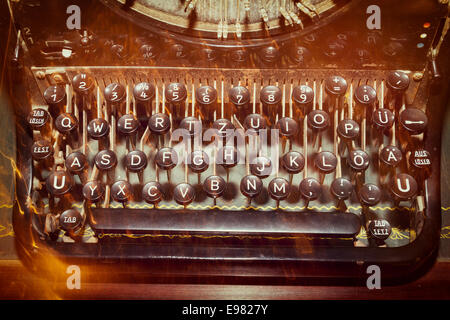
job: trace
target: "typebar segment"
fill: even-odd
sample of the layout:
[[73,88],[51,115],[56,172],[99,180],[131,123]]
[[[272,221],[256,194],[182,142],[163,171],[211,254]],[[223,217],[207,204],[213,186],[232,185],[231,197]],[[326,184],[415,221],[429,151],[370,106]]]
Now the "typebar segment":
[[282,212],[274,211],[270,212],[246,211],[221,211],[217,210],[201,211],[175,210],[173,211],[165,210],[91,208],[91,225],[95,232],[112,233],[131,233],[138,234],[147,233],[170,234],[225,234],[278,236],[283,235],[304,235],[326,237],[353,237],[359,233],[361,225],[359,217],[351,213],[309,212]]

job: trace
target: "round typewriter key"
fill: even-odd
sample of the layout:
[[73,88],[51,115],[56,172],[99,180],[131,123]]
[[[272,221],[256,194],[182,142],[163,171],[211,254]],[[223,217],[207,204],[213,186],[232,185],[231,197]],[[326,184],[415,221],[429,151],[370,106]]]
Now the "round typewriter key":
[[290,137],[298,133],[299,127],[296,121],[291,118],[287,117],[282,117],[284,118],[279,119],[276,125],[276,126],[280,131],[280,132],[283,136]]
[[369,183],[368,184],[364,184],[359,190],[359,196],[360,200],[363,205],[372,206],[374,206],[380,202],[381,198],[381,191],[380,189],[377,185]]
[[165,87],[165,97],[169,103],[179,103],[184,101],[187,97],[187,91],[185,85],[180,83],[171,83]]
[[169,132],[171,125],[170,119],[168,115],[164,113],[156,113],[158,114],[153,114],[149,119],[148,123],[148,127],[152,133],[160,135],[163,135]]
[[155,161],[159,168],[166,170],[169,170],[173,168],[177,165],[178,161],[178,157],[177,152],[172,148],[166,147],[161,149],[157,152],[155,157]]
[[135,116],[131,114],[127,114],[118,119],[117,128],[119,132],[126,135],[130,135],[136,133],[139,127],[139,122]]
[[236,166],[239,161],[239,154],[237,150],[234,146],[224,146],[218,150],[217,156],[216,163],[221,165],[226,168],[230,168]]
[[58,131],[63,134],[68,134],[72,132],[76,129],[78,125],[78,121],[74,115],[67,113],[62,113],[56,118],[55,122],[55,126]]
[[307,119],[308,127],[309,127],[313,130],[320,131],[324,130],[329,127],[330,124],[330,120],[329,116],[325,111],[321,110],[313,110],[307,115]]
[[90,121],[87,127],[87,130],[88,134],[92,139],[97,140],[101,139],[107,136],[109,132],[109,125],[107,121],[105,119],[101,118],[97,118]]
[[90,76],[85,73],[81,73],[76,75],[75,75],[72,80],[72,84],[74,91],[78,94],[82,95],[86,95],[90,93],[94,88],[94,80]]
[[306,85],[301,85],[293,88],[292,94],[292,98],[297,106],[299,106],[302,110],[305,113],[309,112],[309,108],[312,106],[314,99],[314,92],[312,88]]
[[104,95],[107,102],[112,104],[121,102],[125,99],[126,95],[126,90],[124,86],[118,83],[110,83],[104,90]]
[[62,103],[65,103],[66,94],[65,90],[63,86],[55,85],[48,87],[44,92],[44,98],[48,105],[58,105]]
[[373,220],[370,220],[367,225],[367,228],[371,237],[380,240],[386,240],[390,235],[392,231],[390,223],[386,220],[384,219],[377,219]]
[[177,203],[185,206],[189,204],[194,200],[195,196],[195,190],[190,184],[186,183],[180,183],[174,188],[173,195],[174,198]]
[[265,178],[271,175],[272,173],[272,166],[271,162],[269,158],[262,156],[258,156],[260,157],[256,157],[251,163],[250,166],[250,170],[252,174],[259,177],[260,178]]
[[411,167],[415,174],[415,176],[420,178],[420,180],[426,179],[430,176],[432,167],[432,160],[430,152],[424,149],[417,149],[412,151],[409,160]]
[[354,93],[354,98],[356,103],[362,106],[373,106],[377,99],[377,95],[376,92],[374,88],[368,85],[362,85],[357,87]]
[[187,130],[190,137],[198,136],[201,133],[202,129],[202,123],[198,118],[194,117],[186,117],[188,118],[183,118],[183,119],[180,123],[179,128]]
[[230,51],[229,56],[230,59],[232,63],[231,62],[231,66],[235,66],[235,64],[240,65],[242,65],[248,62],[249,56],[248,52],[246,50],[242,49],[238,49],[236,50]]
[[31,148],[31,153],[34,160],[43,160],[47,159],[53,155],[53,147],[50,141],[42,139],[34,142]]
[[114,183],[111,187],[111,196],[115,201],[120,202],[126,202],[131,200],[133,194],[131,185],[128,181],[120,180]]
[[225,191],[226,187],[226,183],[224,179],[220,176],[212,175],[205,179],[204,183],[203,184],[203,189],[208,196],[215,199],[216,198],[220,197]]
[[188,58],[189,54],[189,52],[185,46],[179,43],[174,43],[170,45],[168,49],[169,56],[176,59],[183,59]]
[[195,94],[195,98],[200,108],[200,113],[203,119],[209,121],[213,120],[214,112],[214,107],[217,101],[217,91],[214,87],[208,86],[202,86],[197,88]]
[[88,162],[86,156],[82,153],[77,151],[72,153],[67,156],[65,161],[65,165],[68,171],[73,174],[78,174],[84,171],[88,164]]
[[279,87],[270,85],[271,86],[266,86],[261,90],[260,95],[260,99],[264,107],[264,113],[271,119],[275,119],[278,111],[278,107],[281,101],[282,97],[282,92],[280,88]]
[[394,71],[389,73],[386,84],[389,89],[394,93],[403,93],[409,87],[410,81],[409,77],[406,73],[399,71]]
[[59,170],[57,171],[51,172],[46,181],[46,186],[47,190],[52,196],[57,197],[61,196],[69,192],[74,184],[73,179],[70,174],[63,170]]
[[210,105],[216,102],[217,100],[217,90],[213,87],[206,85],[208,86],[202,86],[196,89],[195,96],[196,101],[201,105]]
[[143,152],[139,150],[134,150],[130,152],[129,152],[126,157],[126,166],[129,171],[134,172],[140,172],[144,170],[146,168],[147,164],[147,158],[144,152]]
[[289,182],[285,179],[280,177],[277,177],[270,181],[268,188],[269,193],[272,198],[277,201],[285,200],[289,195],[290,191],[290,186]]
[[304,156],[300,153],[296,151],[291,151],[287,153],[281,158],[281,164],[284,169],[289,173],[291,174],[295,174],[299,173],[303,170],[305,162]]
[[222,138],[225,138],[234,134],[235,130],[235,127],[230,120],[226,119],[219,119],[213,122],[212,128],[217,130],[218,135]]
[[266,122],[264,118],[259,114],[249,114],[245,119],[243,124],[245,129],[254,132],[258,133],[261,130],[266,129]]
[[377,129],[382,130],[388,129],[391,128],[394,123],[395,118],[393,113],[388,109],[381,108],[373,111],[372,116],[372,121]]
[[301,181],[301,182],[299,186],[299,190],[301,194],[306,200],[311,201],[316,199],[320,196],[322,191],[321,184],[314,178],[306,178]]
[[59,226],[64,230],[68,232],[74,232],[78,230],[81,227],[83,218],[82,217],[80,213],[75,209],[68,209],[61,214],[59,218]]
[[350,180],[349,180],[345,178],[337,178],[331,183],[330,188],[331,194],[339,200],[344,200],[348,199],[351,195],[353,190],[353,186]]
[[398,200],[403,201],[409,200],[416,196],[418,190],[418,186],[416,180],[411,176],[405,173],[401,173],[396,175],[393,179],[391,187],[391,191]]
[[113,168],[117,165],[117,158],[115,153],[111,150],[100,150],[102,151],[98,152],[94,159],[95,164],[99,170],[103,170],[104,171],[109,170]]
[[259,50],[259,54],[258,55],[262,61],[264,65],[272,66],[277,63],[280,57],[280,53],[277,47],[270,45]]
[[306,64],[310,61],[311,57],[311,53],[310,52],[307,48],[302,46],[296,45],[297,46],[292,46],[289,51],[289,55],[293,62],[297,64],[302,66]]
[[199,150],[194,150],[190,155],[188,161],[189,159],[188,167],[195,173],[199,173],[203,172],[208,168],[209,164],[209,158],[207,154],[203,151]]
[[198,53],[201,58],[199,62],[207,62],[207,64],[211,65],[218,60],[218,54],[216,50],[209,48],[201,48],[198,52]]
[[82,190],[83,196],[86,200],[93,202],[97,202],[103,197],[105,190],[105,186],[99,181],[95,180],[87,182],[84,186]]
[[345,79],[339,76],[330,76],[332,77],[328,77],[325,81],[325,91],[330,95],[335,97],[342,96],[343,96],[347,90],[347,83]]
[[337,159],[335,155],[331,152],[325,151],[324,151],[317,153],[317,154],[315,158],[315,165],[319,170],[321,172],[325,174],[328,173],[332,172],[336,169],[337,163]]
[[27,118],[27,121],[30,126],[33,130],[40,130],[46,126],[48,122],[49,124],[50,115],[47,110],[41,108],[37,108],[32,110],[29,114]]
[[146,82],[143,82],[136,84],[133,89],[133,95],[136,101],[143,102],[151,101],[154,98],[155,94],[155,88],[153,84]]
[[351,119],[345,119],[340,121],[337,127],[337,132],[340,138],[344,140],[353,140],[357,138],[359,136],[360,132],[360,127],[358,123]]
[[369,155],[364,151],[359,149],[358,150],[354,150],[350,151],[347,161],[348,165],[354,170],[358,172],[360,172],[364,171],[368,168],[370,161]]
[[391,167],[395,167],[401,162],[402,158],[402,154],[401,150],[397,147],[392,145],[391,145],[384,147],[380,152],[380,160],[386,165]]
[[248,89],[242,86],[235,86],[229,90],[229,98],[232,103],[236,106],[243,106],[247,105],[250,101],[250,93]]
[[262,190],[263,186],[263,184],[260,178],[256,176],[252,175],[248,175],[244,177],[243,177],[240,183],[240,187],[241,193],[245,196],[249,198],[253,198],[260,194]]
[[145,201],[152,204],[155,204],[161,201],[163,197],[162,186],[157,182],[155,181],[147,183],[143,188],[142,191],[142,196]]
[[402,127],[408,132],[413,135],[420,134],[424,132],[428,124],[428,120],[426,114],[422,111],[418,109],[414,108],[407,108],[401,112],[399,117]]

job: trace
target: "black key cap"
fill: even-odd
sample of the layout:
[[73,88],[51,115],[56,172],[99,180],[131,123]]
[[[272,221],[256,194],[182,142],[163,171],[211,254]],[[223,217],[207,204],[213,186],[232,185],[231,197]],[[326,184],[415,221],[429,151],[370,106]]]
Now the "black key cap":
[[359,150],[354,150],[350,151],[347,161],[348,164],[351,168],[352,169],[357,172],[361,172],[365,171],[368,167],[370,163],[370,159],[368,154],[365,151],[357,149]]
[[130,201],[132,198],[133,193],[131,185],[128,181],[120,180],[114,183],[111,187],[111,196],[115,201],[124,203]]
[[74,182],[72,176],[67,172],[63,170],[59,170],[50,173],[46,180],[46,185],[47,191],[52,195],[50,196],[58,197],[62,196],[67,193],[72,189]]
[[65,88],[61,86],[57,85],[54,85],[49,87],[45,90],[43,95],[46,102],[50,107],[50,110],[53,111],[52,115],[54,116],[58,113],[62,111],[64,106],[66,103],[66,95]]
[[173,195],[176,202],[179,204],[186,206],[192,202],[194,200],[195,196],[195,190],[190,184],[186,183],[179,183],[174,189]]
[[82,96],[86,96],[93,91],[94,87],[95,87],[95,83],[92,77],[85,73],[82,73],[75,75],[72,80],[72,85],[74,90],[78,95]]
[[375,89],[372,87],[368,85],[361,85],[356,88],[354,94],[354,99],[357,105],[360,106],[364,108],[369,107],[374,105],[377,99],[377,95]]
[[74,115],[69,113],[62,113],[56,118],[55,122],[55,126],[58,131],[63,134],[69,134],[74,131],[77,127],[78,125],[78,121]]
[[189,160],[188,165],[191,170],[195,173],[199,173],[203,172],[208,169],[209,163],[209,158],[207,154],[203,151],[199,150],[194,150],[190,155],[188,159]]
[[325,111],[321,110],[312,110],[307,116],[307,121],[308,127],[317,132],[322,131],[328,128],[330,124],[330,118],[328,114]]
[[336,168],[337,164],[337,157],[331,152],[327,151],[318,152],[315,158],[315,165],[319,170],[320,172],[325,174],[333,172]]
[[257,196],[261,193],[263,186],[263,184],[260,178],[256,176],[252,175],[248,175],[244,177],[243,177],[240,183],[240,189],[242,194],[248,198],[253,198]]
[[416,135],[424,132],[427,126],[428,122],[427,117],[424,112],[418,109],[414,108],[407,108],[400,113],[399,119],[402,126],[409,134]]
[[93,139],[98,140],[106,137],[109,133],[109,125],[107,121],[105,119],[101,118],[97,118],[90,121],[87,127],[87,131],[89,136]]
[[217,90],[210,86],[202,86],[196,89],[195,98],[199,106],[202,117],[204,119],[207,121],[212,121],[215,109],[215,105],[217,101]]
[[391,93],[396,94],[401,94],[405,92],[409,86],[410,82],[409,76],[405,73],[400,71],[394,71],[389,73],[386,84]]
[[115,153],[111,150],[103,150],[98,153],[97,154],[94,159],[95,164],[99,170],[105,171],[109,170],[113,168],[117,165],[117,157]]
[[339,76],[330,76],[332,77],[328,77],[325,81],[325,91],[333,98],[339,97],[344,95],[347,90],[347,83],[345,79]]
[[167,147],[159,150],[158,151],[155,157],[155,161],[159,168],[166,170],[169,170],[175,167],[178,163],[178,155],[176,151],[172,148]]
[[105,186],[100,181],[94,180],[86,183],[83,187],[82,192],[85,199],[92,202],[97,202],[101,200],[104,195],[105,191]]
[[216,175],[212,175],[205,179],[204,183],[203,184],[203,189],[208,196],[215,199],[219,197],[225,192],[226,188],[226,184],[225,180],[221,177]]
[[118,122],[117,123],[117,128],[119,132],[125,135],[132,135],[136,133],[139,128],[139,122],[137,118],[132,114],[126,114],[119,118]]
[[297,134],[299,127],[296,121],[291,118],[287,117],[282,117],[284,118],[279,119],[276,125],[276,128],[279,129],[281,134],[286,137],[292,137],[292,136]]
[[27,121],[30,126],[33,130],[38,130],[40,131],[44,129],[49,123],[51,117],[47,110],[41,108],[37,108],[30,111],[30,112],[27,118]]
[[34,160],[43,160],[50,159],[54,152],[52,144],[48,140],[40,139],[42,140],[35,141],[32,146],[31,149],[31,153]]
[[147,164],[147,157],[144,152],[143,152],[139,150],[134,150],[130,152],[129,152],[126,157],[126,166],[129,171],[134,172],[141,172],[146,168]]
[[390,224],[387,220],[383,219],[373,219],[375,220],[370,220],[367,225],[367,230],[369,231],[369,235],[370,237],[375,239],[384,241],[385,240],[389,237],[392,231],[391,225]]
[[376,129],[383,131],[391,128],[394,123],[395,117],[393,113],[388,109],[381,108],[373,111],[372,117],[372,121]]
[[264,112],[269,118],[274,119],[276,114],[278,110],[278,107],[281,101],[282,97],[282,91],[276,86],[266,86],[261,90],[260,95],[260,99],[263,105],[263,108]]
[[106,102],[110,105],[119,105],[125,100],[126,96],[126,90],[124,86],[119,83],[110,83],[104,90],[104,95]]
[[151,106],[149,104],[153,99],[155,95],[155,88],[153,84],[146,82],[142,82],[137,84],[136,84],[133,89],[133,95],[136,101],[136,102],[141,103],[147,106]]
[[300,110],[301,110],[303,115],[309,113],[313,103],[314,99],[314,92],[312,88],[306,85],[301,85],[293,88],[292,94],[292,98],[294,102],[296,107]]
[[271,162],[269,158],[262,156],[258,156],[260,157],[256,157],[253,161],[252,160],[250,166],[250,170],[252,174],[259,177],[260,178],[265,178],[272,174],[272,166]]
[[322,191],[321,184],[314,178],[306,178],[301,181],[301,182],[299,186],[299,190],[303,198],[304,198],[308,201],[311,201],[316,199],[321,195]]
[[270,181],[269,185],[268,186],[268,190],[271,197],[278,202],[279,201],[284,200],[289,196],[290,192],[290,184],[286,179],[279,177],[277,177]]
[[401,161],[403,157],[401,151],[398,147],[390,145],[385,147],[380,151],[380,159],[384,165],[385,165],[389,167],[396,167]]
[[250,93],[248,89],[242,86],[236,86],[229,90],[229,98],[232,104],[234,105],[235,109],[235,113],[239,121],[243,121],[248,112],[248,106],[250,102]]
[[340,200],[344,200],[348,199],[351,195],[353,191],[353,186],[351,182],[351,181],[345,178],[337,178],[331,183],[330,188],[331,193],[336,199]]
[[361,201],[362,204],[368,206],[374,206],[380,202],[381,198],[381,192],[380,188],[376,185],[375,184],[367,183],[362,186],[359,190],[359,197]]
[[68,171],[73,174],[79,174],[83,172],[87,167],[88,166],[88,162],[86,156],[82,153],[77,151],[72,153],[67,156],[65,161],[65,165]]
[[75,209],[68,209],[61,214],[59,218],[59,226],[64,230],[70,233],[73,233],[77,231],[82,225],[83,219],[80,213]]
[[225,168],[229,168],[233,167],[238,164],[239,160],[239,153],[237,149],[233,146],[224,146],[218,150],[217,155],[216,163],[221,165]]
[[300,153],[296,151],[291,151],[287,153],[281,158],[281,164],[284,169],[289,173],[291,174],[295,174],[299,173],[303,170],[305,162],[304,156]]
[[393,193],[397,200],[404,201],[410,200],[417,195],[418,187],[416,180],[410,175],[404,173],[400,173],[395,176],[392,181],[391,188],[391,192]]
[[170,119],[168,115],[164,113],[156,113],[158,114],[153,114],[149,119],[148,123],[148,127],[151,132],[158,135],[163,135],[169,132],[171,126]]
[[259,114],[249,114],[245,119],[243,125],[246,130],[251,131],[257,133],[261,130],[266,129],[266,121],[264,117],[263,117]]
[[147,183],[143,188],[142,191],[142,196],[145,201],[151,204],[156,204],[161,201],[163,197],[162,186],[157,182],[155,181]]

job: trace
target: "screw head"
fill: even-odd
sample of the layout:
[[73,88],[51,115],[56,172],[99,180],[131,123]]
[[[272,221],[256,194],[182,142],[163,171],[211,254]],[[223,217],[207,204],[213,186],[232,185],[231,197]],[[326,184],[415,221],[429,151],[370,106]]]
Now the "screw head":
[[417,72],[413,74],[413,79],[414,81],[418,81],[422,80],[423,76],[423,73],[419,72]]

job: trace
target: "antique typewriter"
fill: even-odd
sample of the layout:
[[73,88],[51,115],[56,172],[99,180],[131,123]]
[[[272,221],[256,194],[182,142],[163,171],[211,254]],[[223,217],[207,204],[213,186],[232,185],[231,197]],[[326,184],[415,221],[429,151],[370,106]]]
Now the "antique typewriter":
[[153,277],[242,279],[311,278],[366,278],[368,265],[380,266],[383,279],[405,279],[432,263],[438,247],[440,226],[440,141],[443,113],[448,97],[448,2],[435,0],[361,1],[333,0],[148,0],[53,1],[24,0],[8,2],[16,37],[12,41],[12,88],[17,118],[16,198],[13,217],[18,250],[25,264],[42,274],[53,275],[59,267],[75,264],[94,274],[107,269],[113,282],[116,276],[143,274]]

